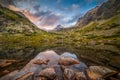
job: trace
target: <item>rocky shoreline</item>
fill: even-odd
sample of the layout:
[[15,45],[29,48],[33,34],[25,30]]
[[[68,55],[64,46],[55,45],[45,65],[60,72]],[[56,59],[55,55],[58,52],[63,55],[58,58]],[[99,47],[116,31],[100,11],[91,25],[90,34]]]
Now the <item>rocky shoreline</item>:
[[23,69],[14,71],[0,78],[0,80],[119,80],[120,78],[120,73],[116,71],[110,69],[103,66],[88,66],[84,63],[80,61],[79,60],[76,55],[68,53],[64,53],[61,55],[56,54],[54,51],[45,51],[47,52],[42,52],[40,53],[26,65]]

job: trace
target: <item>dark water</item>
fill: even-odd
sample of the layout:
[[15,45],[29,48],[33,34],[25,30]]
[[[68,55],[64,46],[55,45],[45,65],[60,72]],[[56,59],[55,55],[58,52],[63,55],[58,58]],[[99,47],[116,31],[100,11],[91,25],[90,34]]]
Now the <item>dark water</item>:
[[[92,65],[102,65],[118,71],[120,71],[120,56],[118,47],[115,51],[115,49],[111,50],[108,49],[108,47],[114,48],[114,47],[106,45],[103,47],[99,48],[99,46],[94,47],[96,48],[93,48],[93,46],[76,47],[71,45],[70,47],[70,45],[62,46],[51,45],[51,46],[46,45],[42,46],[44,45],[38,47],[34,46],[26,46],[28,45],[22,46],[18,45],[10,46],[4,45],[0,45],[1,46],[0,49],[0,60],[16,60],[17,62],[11,64],[11,65],[4,67],[0,67],[0,72],[2,72],[5,70],[7,70],[11,72],[12,71],[21,69],[32,59],[36,56],[38,55],[38,53],[48,50],[52,50],[56,52],[59,55],[63,54],[65,52],[71,53],[76,56],[77,56],[80,61],[84,62],[87,66]],[[1,73],[0,76],[3,76],[3,74]]]

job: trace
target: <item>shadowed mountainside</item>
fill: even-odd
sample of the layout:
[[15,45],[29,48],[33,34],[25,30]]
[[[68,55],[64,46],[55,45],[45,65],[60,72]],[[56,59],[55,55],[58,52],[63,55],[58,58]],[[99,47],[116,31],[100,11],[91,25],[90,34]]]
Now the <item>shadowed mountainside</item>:
[[83,17],[79,18],[79,19],[76,25],[81,27],[86,25],[91,22],[94,21],[102,20],[110,18],[120,13],[120,0],[108,0],[107,2],[103,3],[100,7],[98,6],[91,10],[86,13]]

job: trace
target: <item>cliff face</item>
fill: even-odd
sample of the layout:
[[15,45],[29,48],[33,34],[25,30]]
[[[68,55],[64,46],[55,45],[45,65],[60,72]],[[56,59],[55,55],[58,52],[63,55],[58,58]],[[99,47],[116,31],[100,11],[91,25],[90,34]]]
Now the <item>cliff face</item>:
[[93,9],[87,12],[83,17],[78,20],[77,25],[78,26],[84,26],[93,21],[102,20],[103,19],[107,19],[112,17],[120,13],[120,0],[108,0],[107,2],[103,3],[100,7],[96,7]]
[[102,4],[104,5],[101,5],[97,12],[98,19],[107,19],[114,16],[115,15],[119,13],[120,13],[120,0],[108,0],[108,2],[104,3]]
[[38,28],[27,19],[26,18],[22,16],[17,14],[17,13],[10,10],[2,6],[0,6],[0,33],[34,33],[38,31]]
[[97,16],[97,12],[99,8],[100,7],[95,7],[95,8],[87,12],[83,17],[79,18],[78,23],[77,21],[77,26],[83,26],[87,24],[92,21],[95,21]]

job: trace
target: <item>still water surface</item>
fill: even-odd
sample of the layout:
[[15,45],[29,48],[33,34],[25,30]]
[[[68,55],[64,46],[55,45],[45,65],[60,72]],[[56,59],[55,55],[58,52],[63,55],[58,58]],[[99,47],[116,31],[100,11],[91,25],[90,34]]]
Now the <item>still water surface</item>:
[[[88,66],[93,65],[100,65],[108,67],[118,71],[120,71],[120,55],[118,50],[118,52],[114,51],[111,51],[103,49],[93,49],[86,47],[82,47],[78,49],[79,48],[74,47],[71,45],[72,46],[67,46],[67,48],[64,46],[46,46],[48,45],[39,47],[31,46],[18,46],[20,45],[13,46],[11,47],[2,45],[0,48],[0,60],[16,60],[17,62],[11,64],[11,65],[4,67],[0,68],[0,72],[4,72],[2,71],[7,70],[11,72],[12,71],[21,69],[32,59],[37,56],[40,52],[44,52],[50,50],[54,51],[56,54],[60,55],[65,54],[63,55],[68,55],[73,57],[77,57],[81,62],[85,62],[83,64]],[[3,76],[3,74],[0,74],[0,76]]]

